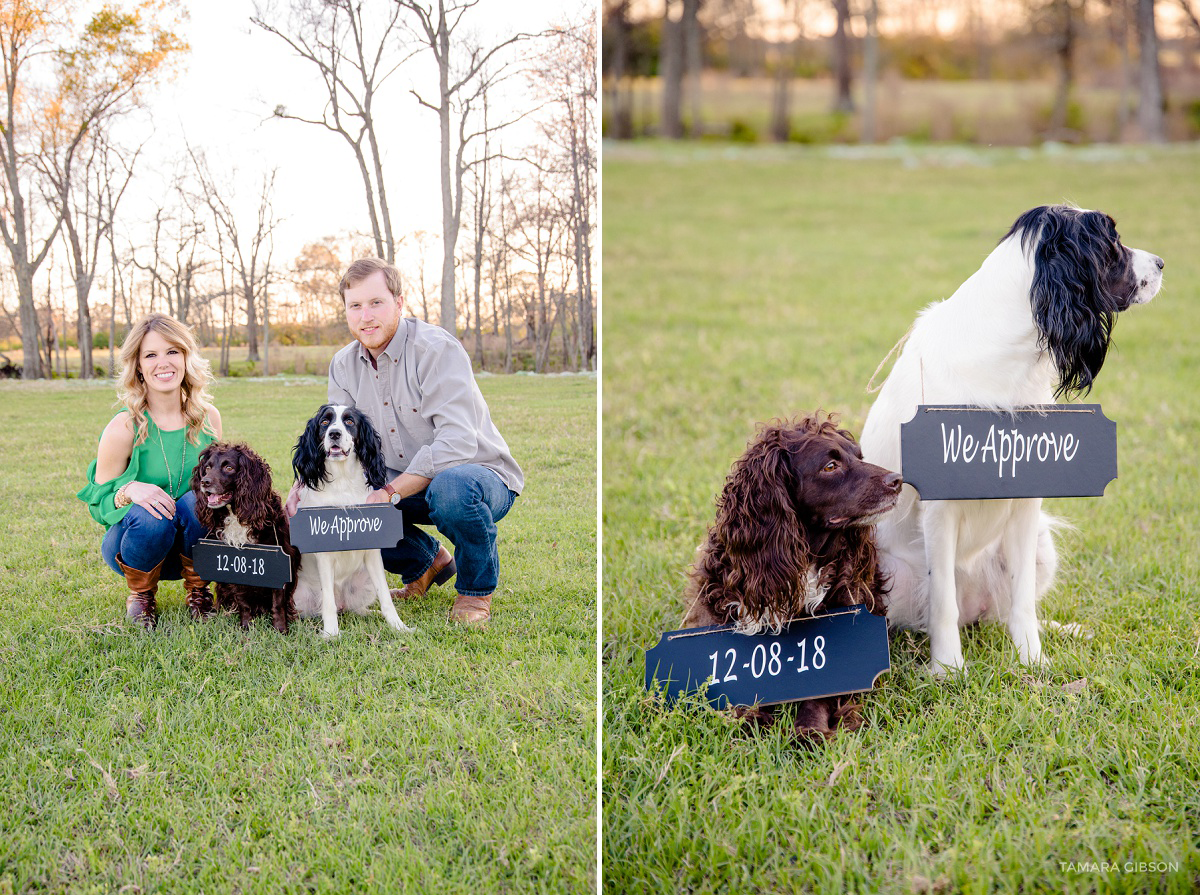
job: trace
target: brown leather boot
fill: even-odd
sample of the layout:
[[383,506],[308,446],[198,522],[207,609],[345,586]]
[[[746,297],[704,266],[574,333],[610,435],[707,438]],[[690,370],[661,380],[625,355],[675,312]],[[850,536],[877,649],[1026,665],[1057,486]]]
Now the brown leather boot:
[[458,595],[449,615],[450,621],[470,625],[482,624],[490,619],[490,606],[493,594],[481,596]]
[[152,630],[156,627],[157,619],[156,594],[162,566],[162,562],[148,572],[126,566],[118,554],[117,561],[124,574],[130,592],[126,603],[127,617],[133,622],[148,630]]
[[395,599],[415,599],[424,595],[432,584],[443,584],[456,574],[456,565],[454,559],[444,546],[440,546],[431,567],[419,578],[398,589],[391,590],[391,596]]
[[184,584],[187,590],[186,605],[190,616],[196,621],[204,621],[216,615],[213,599],[208,587],[209,583],[199,576],[195,571],[192,558],[181,555],[182,572]]

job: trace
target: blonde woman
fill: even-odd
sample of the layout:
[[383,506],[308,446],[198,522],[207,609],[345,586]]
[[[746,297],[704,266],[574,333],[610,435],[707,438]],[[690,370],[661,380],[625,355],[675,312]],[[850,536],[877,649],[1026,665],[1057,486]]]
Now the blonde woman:
[[107,528],[100,552],[109,566],[125,577],[129,592],[126,604],[128,619],[150,630],[157,624],[156,592],[159,580],[183,578],[187,591],[187,609],[193,618],[200,621],[214,614],[208,583],[196,575],[191,560],[192,547],[205,533],[197,518],[190,480],[201,449],[221,437],[221,418],[206,390],[212,374],[189,327],[166,315],[152,314],[135,323],[122,345],[118,403],[123,406],[101,434],[97,456],[88,469],[88,484],[77,495],[88,504],[91,517]]

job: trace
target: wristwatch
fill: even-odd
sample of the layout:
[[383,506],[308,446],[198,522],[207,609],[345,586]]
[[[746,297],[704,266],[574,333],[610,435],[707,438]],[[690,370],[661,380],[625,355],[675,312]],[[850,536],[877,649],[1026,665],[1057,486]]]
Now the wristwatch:
[[396,490],[390,482],[389,482],[384,485],[383,489],[388,494],[391,505],[397,507],[402,499],[402,495],[398,492]]

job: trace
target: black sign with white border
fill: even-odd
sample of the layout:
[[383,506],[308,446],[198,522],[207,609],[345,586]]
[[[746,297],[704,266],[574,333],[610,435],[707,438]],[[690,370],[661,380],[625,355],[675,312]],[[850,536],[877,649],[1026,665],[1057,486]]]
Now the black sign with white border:
[[193,549],[193,562],[196,573],[206,581],[277,589],[283,587],[292,580],[290,556],[277,545],[248,545],[240,548],[231,546],[219,540],[200,539]]
[[291,542],[304,554],[311,553],[374,549],[393,547],[403,538],[403,519],[401,510],[387,503],[373,503],[342,507],[326,506],[299,509],[290,524]]
[[922,500],[1102,496],[1106,485],[1117,477],[1116,423],[1105,417],[1099,404],[1033,405],[1006,412],[966,406],[920,405],[914,418],[901,426],[901,472],[905,481],[919,492]]
[[704,697],[715,707],[766,705],[871,690],[878,676],[890,668],[886,619],[857,606],[847,610],[789,622],[779,634],[740,634],[731,626],[717,626],[664,632],[658,644],[646,652],[646,689],[663,691],[668,705],[708,684]]

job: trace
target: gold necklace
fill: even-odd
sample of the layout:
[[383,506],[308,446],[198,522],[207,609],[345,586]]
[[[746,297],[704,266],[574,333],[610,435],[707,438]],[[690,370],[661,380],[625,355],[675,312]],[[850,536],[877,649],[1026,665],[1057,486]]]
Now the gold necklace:
[[181,467],[178,485],[175,484],[173,476],[166,453],[161,429],[158,429],[158,440],[168,475],[168,479],[169,495],[174,499],[177,488],[182,486],[184,478],[186,466],[186,459],[187,443],[186,432],[183,441],[183,448],[181,454]]

